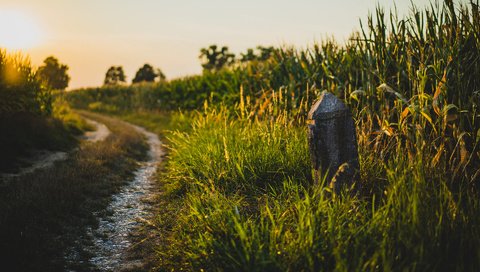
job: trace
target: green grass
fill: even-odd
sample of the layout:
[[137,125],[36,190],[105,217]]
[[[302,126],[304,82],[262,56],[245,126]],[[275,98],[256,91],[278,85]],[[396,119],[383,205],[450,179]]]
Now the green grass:
[[75,135],[81,134],[83,130],[88,129],[86,123],[73,113],[65,102],[61,93],[55,94],[43,85],[41,81],[37,76],[28,59],[19,54],[13,55],[9,54],[4,50],[0,49],[0,165],[0,172],[15,172],[21,165],[22,158],[31,156],[33,150],[67,150],[76,145]]
[[[377,8],[343,46],[331,39],[302,50],[285,47],[276,49],[269,60],[239,63],[215,73],[207,72],[199,75],[153,84],[135,84],[130,86],[104,87],[74,91],[68,94],[67,99],[74,107],[113,113],[132,110],[202,110],[206,107],[218,107],[223,104],[230,113],[261,119],[284,112],[302,124],[309,108],[321,91],[328,90],[344,100],[351,109],[357,123],[367,135],[362,136],[383,138],[381,146],[390,140],[390,146],[402,146],[407,154],[414,154],[416,141],[427,141],[438,154],[434,162],[441,168],[446,168],[453,173],[451,180],[466,179],[472,180],[480,175],[479,136],[480,127],[478,107],[480,96],[480,49],[480,20],[478,2],[472,2],[467,5],[454,5],[453,1],[447,0],[438,5],[434,4],[424,10],[413,7],[411,13],[400,19],[395,12],[386,12],[381,8]],[[417,128],[423,129],[422,139],[415,139]]]
[[[447,0],[424,10],[415,9],[404,19],[378,8],[344,46],[330,40],[307,49],[279,48],[269,60],[235,65],[220,71],[157,84],[98,88],[73,92],[66,97],[72,106],[116,114],[130,113],[126,118],[166,135],[169,157],[159,181],[164,190],[153,225],[157,233],[157,270],[256,271],[332,271],[478,271],[480,267],[479,179],[480,175],[480,125],[478,112],[480,83],[480,21],[478,1],[461,7]],[[312,185],[305,122],[307,111],[322,90],[327,90],[337,95],[351,108],[356,127],[361,166],[362,192],[359,196],[335,195],[323,186]],[[197,110],[181,115],[157,115],[156,110]]]
[[[343,98],[354,110],[354,115],[362,119],[372,112],[393,123],[399,120],[394,109],[396,98],[402,98],[404,107],[409,105],[425,113],[432,120],[426,125],[440,130],[446,114],[458,114],[460,128],[474,133],[478,128],[477,111],[478,93],[480,81],[476,76],[479,72],[479,26],[478,5],[474,2],[465,6],[454,6],[453,1],[448,0],[423,10],[414,7],[408,16],[401,18],[394,12],[389,13],[378,7],[361,26],[360,31],[352,33],[351,38],[342,46],[331,39],[302,50],[285,47],[276,49],[272,57],[264,62],[254,61],[235,65],[215,73],[206,72],[202,74],[154,84],[136,84],[129,86],[106,87],[80,90],[69,93],[68,99],[76,107],[111,112],[121,110],[144,109],[151,110],[202,109],[206,100],[210,105],[221,102],[232,108],[241,99],[240,88],[253,104],[259,100],[260,107],[264,98],[272,99],[273,93],[283,92],[286,96],[286,105],[293,113],[304,114],[320,91],[326,89]],[[383,85],[390,88],[376,88]]]
[[41,81],[36,77],[34,69],[31,66],[29,59],[24,57],[20,54],[7,54],[6,50],[0,48],[0,118],[17,113],[23,113],[27,112],[31,114],[49,116],[52,112],[52,107],[53,97],[50,90],[43,86]]
[[24,114],[18,114],[4,119],[0,119],[0,129],[2,132],[0,135],[0,148],[3,152],[0,156],[0,172],[13,172],[17,171],[19,167],[22,167],[21,158],[31,156],[32,150],[68,150],[74,147],[77,142],[75,138],[60,120],[54,118],[37,116],[26,113]]
[[78,141],[75,137],[92,128],[77,114],[73,112],[63,99],[60,94],[54,101],[52,116],[44,116],[38,115],[28,112],[23,112],[15,113],[0,117],[0,150],[2,150],[0,157],[0,172],[15,172],[22,167],[22,158],[28,158],[34,152],[39,150],[62,151],[67,151],[78,145]]
[[176,131],[189,131],[191,127],[192,117],[194,114],[190,112],[184,112],[150,111],[137,111],[133,112],[132,111],[128,112],[124,112],[113,116],[118,117],[128,122],[134,123],[147,129],[148,130],[157,134],[161,137],[162,141],[168,141],[167,136]]
[[310,271],[327,270],[352,271],[379,270],[383,271],[422,270],[477,271],[480,267],[480,235],[478,214],[480,209],[477,193],[465,187],[459,188],[449,183],[450,177],[425,163],[435,155],[420,147],[412,161],[401,152],[395,153],[386,161],[369,145],[359,145],[365,190],[372,193],[358,198],[347,195],[333,196],[327,187],[312,185],[305,130],[289,123],[239,120],[226,116],[225,112],[196,115],[190,132],[170,132],[169,137],[169,159],[165,166],[165,173],[159,177],[164,193],[154,224],[160,237],[154,246],[157,253],[156,265],[161,271],[172,269],[234,271]]
[[[92,143],[85,143],[64,162],[58,163],[53,167],[17,178],[6,184],[0,186],[0,241],[0,270],[11,271],[65,271],[64,262],[62,254],[80,236],[87,226],[94,226],[97,220],[93,214],[106,208],[110,200],[111,195],[118,191],[121,187],[126,182],[137,165],[136,161],[145,158],[147,148],[142,136],[124,124],[113,119],[92,114],[82,113],[90,118],[106,124],[113,133],[104,142]],[[79,266],[74,269],[88,270],[93,268]]]

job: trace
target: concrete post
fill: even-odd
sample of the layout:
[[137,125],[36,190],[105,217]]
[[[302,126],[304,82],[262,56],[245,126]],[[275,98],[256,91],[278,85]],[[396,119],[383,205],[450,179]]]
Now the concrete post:
[[324,91],[308,113],[308,136],[311,159],[315,172],[315,182],[318,183],[320,174],[328,171],[326,179],[329,185],[335,193],[339,193],[343,186],[350,188],[358,189],[359,169],[360,169],[358,156],[355,126],[350,112],[343,102],[334,95],[326,91]]

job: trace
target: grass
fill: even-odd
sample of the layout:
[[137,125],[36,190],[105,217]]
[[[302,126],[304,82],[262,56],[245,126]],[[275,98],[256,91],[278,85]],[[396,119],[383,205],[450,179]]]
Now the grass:
[[[155,245],[157,270],[256,271],[316,271],[320,270],[357,271],[478,271],[480,267],[479,179],[480,175],[479,125],[480,21],[478,0],[466,6],[457,6],[450,0],[423,10],[413,7],[407,18],[398,18],[395,12],[387,13],[379,7],[344,46],[330,40],[307,49],[279,48],[269,60],[238,64],[217,72],[156,84],[82,90],[68,94],[72,106],[116,114],[130,112],[128,119],[142,124],[157,132],[165,132],[165,116],[157,116],[155,110],[196,109],[180,122],[179,130],[167,133],[169,159],[159,180],[164,190],[154,222],[159,238]],[[323,89],[336,94],[351,108],[357,130],[363,192],[358,196],[332,194],[327,187],[312,185],[305,129],[306,112]],[[138,110],[151,112],[136,114]]]
[[66,129],[61,121],[53,118],[36,116],[28,113],[24,113],[9,117],[4,119],[0,119],[0,129],[2,132],[0,135],[0,148],[2,151],[0,158],[0,172],[16,172],[21,165],[21,158],[29,156],[33,150],[37,149],[58,150],[67,150],[75,146],[76,141],[73,135]]
[[88,130],[92,129],[79,115],[72,111],[60,94],[55,100],[52,116],[42,116],[27,112],[15,113],[0,118],[0,129],[2,132],[0,135],[0,148],[2,151],[0,158],[0,172],[16,172],[19,168],[23,167],[22,158],[28,158],[34,152],[39,150],[62,151],[67,151],[78,145],[77,136]]
[[[133,110],[203,110],[204,106],[217,107],[222,104],[233,114],[244,114],[246,106],[251,118],[262,118],[283,109],[291,117],[302,123],[309,108],[321,91],[328,90],[344,100],[351,109],[358,127],[370,127],[366,131],[391,142],[402,146],[408,154],[413,154],[418,139],[414,138],[418,127],[424,130],[423,139],[431,143],[430,148],[437,150],[436,163],[442,162],[441,167],[453,171],[452,180],[478,177],[480,172],[472,172],[479,168],[479,138],[480,125],[478,112],[480,81],[477,76],[480,72],[480,25],[478,2],[473,1],[467,5],[455,5],[452,0],[447,0],[437,5],[433,4],[424,10],[413,7],[411,12],[406,18],[399,18],[396,12],[386,12],[380,7],[362,23],[359,31],[353,33],[351,37],[343,46],[330,39],[302,51],[291,48],[277,48],[268,60],[239,63],[215,73],[207,72],[201,75],[182,78],[156,84],[136,84],[129,86],[106,87],[73,91],[66,98],[75,107],[111,113]],[[277,105],[273,110],[270,105]]]
[[122,113],[113,115],[122,119],[128,122],[134,123],[140,126],[145,128],[149,131],[153,132],[159,135],[164,142],[168,142],[167,136],[175,131],[190,131],[193,113],[189,112],[173,112],[175,113],[164,111],[127,111]]
[[[444,119],[458,119],[460,129],[475,133],[478,129],[477,110],[479,79],[475,76],[479,71],[479,28],[478,5],[474,1],[467,6],[454,6],[453,1],[448,0],[423,10],[413,7],[411,12],[406,18],[399,18],[395,12],[388,13],[379,8],[362,23],[360,31],[354,32],[346,44],[341,46],[331,39],[302,50],[285,47],[276,49],[270,59],[262,62],[256,61],[238,64],[215,73],[207,72],[203,74],[155,84],[140,84],[79,90],[69,94],[68,99],[75,107],[110,112],[140,109],[153,110],[202,109],[205,103],[214,104],[223,103],[232,109],[240,100],[241,94],[260,107],[265,99],[272,99],[275,93],[283,92],[288,99],[285,106],[298,115],[302,116],[321,90],[328,90],[343,98],[352,108],[355,116],[362,120],[372,113],[378,114],[380,119],[395,123],[406,106],[423,113],[427,127],[438,130],[445,125]],[[396,97],[403,101],[400,112],[396,112]]]
[[[93,226],[97,223],[93,212],[102,210],[108,205],[111,195],[117,191],[126,182],[137,165],[136,161],[144,157],[147,149],[142,136],[132,130],[124,124],[113,119],[83,112],[82,114],[106,124],[113,133],[103,142],[82,144],[65,162],[57,163],[54,167],[36,172],[16,179],[0,188],[0,249],[1,269],[7,271],[65,271],[64,262],[62,254],[82,232],[86,226]],[[76,267],[81,270],[92,268]]]
[[79,134],[88,127],[82,120],[71,111],[60,93],[55,95],[52,91],[45,87],[37,77],[28,59],[19,54],[15,55],[8,54],[5,50],[0,49],[0,132],[0,151],[0,172],[16,172],[21,165],[21,158],[29,157],[34,150],[42,149],[53,150],[67,150],[76,145],[75,135]]
[[0,48],[0,117],[8,116],[12,114],[26,112],[38,115],[47,116],[51,114],[53,97],[51,91],[43,86],[41,81],[36,77],[35,72],[31,66],[29,59],[24,57],[20,54],[13,55]]
[[[233,119],[225,111],[193,115],[190,132],[172,131],[168,133],[169,158],[159,179],[164,191],[158,201],[157,212],[150,224],[149,232],[157,232],[153,246],[157,256],[155,263],[157,270],[254,271],[307,271],[330,270],[345,271],[449,270],[474,271],[480,269],[480,236],[478,214],[480,210],[478,194],[467,187],[452,186],[448,175],[427,163],[435,154],[429,149],[420,147],[412,161],[400,152],[393,153],[387,160],[375,154],[374,146],[362,140],[359,147],[362,164],[361,174],[368,193],[359,198],[346,194],[340,197],[332,195],[327,187],[312,185],[305,129],[283,120],[272,122]],[[154,113],[137,115],[142,122],[157,120]]]

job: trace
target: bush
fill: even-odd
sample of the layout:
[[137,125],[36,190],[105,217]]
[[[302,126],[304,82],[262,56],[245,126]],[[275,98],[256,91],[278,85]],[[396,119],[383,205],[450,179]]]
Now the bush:
[[42,86],[40,80],[36,78],[35,74],[28,60],[19,55],[7,55],[6,51],[0,49],[0,117],[7,116],[17,113],[31,113],[37,115],[51,115],[53,98],[49,90]]

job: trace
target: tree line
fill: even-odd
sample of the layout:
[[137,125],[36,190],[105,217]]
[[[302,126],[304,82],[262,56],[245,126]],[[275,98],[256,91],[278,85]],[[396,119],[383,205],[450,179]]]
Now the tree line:
[[[251,61],[264,61],[271,57],[275,50],[274,47],[269,47],[257,46],[255,50],[250,48],[244,53],[240,53],[238,58],[231,52],[227,46],[220,47],[216,45],[210,45],[208,48],[201,48],[199,58],[201,61],[201,65],[204,71],[214,72],[237,63],[243,63]],[[70,79],[68,72],[69,67],[67,65],[60,63],[58,59],[53,56],[49,56],[44,60],[43,65],[38,68],[37,75],[50,89],[61,90],[65,90],[68,86]],[[147,63],[138,69],[132,81],[132,84],[146,82],[165,81],[166,77],[160,68],[155,68],[151,65]],[[124,70],[122,66],[111,66],[105,74],[104,85],[112,85],[125,84],[127,80]]]
[[[237,63],[243,63],[251,61],[264,61],[270,58],[275,51],[274,47],[257,46],[256,49],[249,48],[245,53],[241,53],[238,58],[231,52],[227,46],[220,47],[216,45],[210,45],[208,48],[201,48],[199,58],[204,71],[214,72]],[[153,68],[150,64],[146,64],[137,71],[132,83],[149,82],[154,82],[158,76],[159,81],[165,81],[166,77],[160,68]],[[111,66],[107,71],[105,76],[104,85],[116,85],[126,83],[126,77],[122,66]]]
[[249,48],[245,53],[240,53],[240,57],[236,58],[235,54],[232,53],[227,46],[222,46],[221,48],[216,45],[211,45],[207,48],[202,48],[200,51],[200,55],[199,57],[201,61],[203,69],[209,71],[216,71],[220,70],[225,67],[232,65],[236,63],[243,63],[251,61],[264,61],[270,58],[275,51],[274,47],[269,47],[257,46],[256,49]]
[[[132,81],[132,84],[144,82],[154,82],[157,78],[161,81],[165,81],[167,76],[162,72],[160,68],[155,68],[146,62],[136,73]],[[104,81],[104,85],[116,85],[126,83],[126,77],[122,66],[112,66],[107,70]]]

